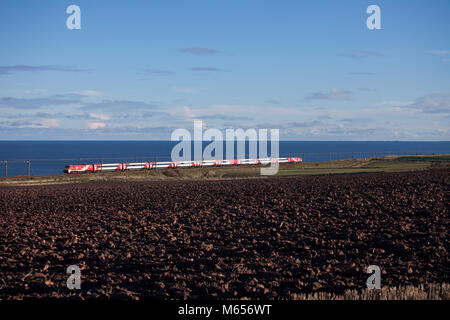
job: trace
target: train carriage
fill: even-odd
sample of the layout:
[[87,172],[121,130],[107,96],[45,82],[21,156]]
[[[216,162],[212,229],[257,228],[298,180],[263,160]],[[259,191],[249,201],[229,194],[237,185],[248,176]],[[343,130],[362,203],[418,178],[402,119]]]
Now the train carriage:
[[69,165],[64,168],[64,172],[69,174],[74,173],[103,172],[134,170],[153,169],[178,168],[179,167],[197,167],[235,165],[266,165],[270,163],[281,163],[302,162],[302,159],[298,157],[288,157],[286,158],[264,158],[244,159],[210,160],[180,161],[154,162],[126,163],[94,164],[87,164]]

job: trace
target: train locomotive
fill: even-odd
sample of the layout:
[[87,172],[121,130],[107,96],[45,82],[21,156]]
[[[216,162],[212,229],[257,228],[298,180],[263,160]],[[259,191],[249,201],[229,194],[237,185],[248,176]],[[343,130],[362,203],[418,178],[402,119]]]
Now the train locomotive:
[[245,159],[219,160],[180,161],[154,162],[119,163],[99,164],[87,164],[69,165],[64,168],[64,172],[69,174],[76,173],[103,172],[136,170],[153,169],[175,168],[182,167],[197,167],[216,166],[239,165],[266,165],[270,163],[285,163],[302,162],[301,157],[286,157],[284,158],[267,158]]

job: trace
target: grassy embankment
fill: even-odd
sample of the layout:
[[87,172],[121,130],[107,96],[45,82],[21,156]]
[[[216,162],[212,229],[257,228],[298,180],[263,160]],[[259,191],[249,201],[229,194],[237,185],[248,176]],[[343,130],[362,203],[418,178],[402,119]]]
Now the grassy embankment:
[[[260,175],[260,166],[236,166],[232,167],[181,168],[177,169],[149,170],[85,174],[67,174],[34,176],[28,177],[24,176],[0,178],[0,185],[35,185],[61,183],[79,183],[99,181],[119,181],[156,180],[229,179],[257,177],[268,178]],[[285,164],[281,164],[277,176],[321,175],[390,172],[422,170],[437,168],[450,168],[450,155],[429,155],[425,156],[400,156],[378,157],[363,159],[350,159],[326,162],[312,162]]]

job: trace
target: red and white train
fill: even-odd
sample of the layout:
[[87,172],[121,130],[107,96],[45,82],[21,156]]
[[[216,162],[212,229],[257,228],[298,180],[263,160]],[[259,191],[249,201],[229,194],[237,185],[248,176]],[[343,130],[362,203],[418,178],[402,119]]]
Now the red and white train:
[[219,166],[232,165],[265,165],[271,163],[281,163],[302,162],[301,157],[288,157],[286,158],[277,158],[245,159],[223,160],[212,160],[190,161],[180,161],[158,162],[123,163],[99,164],[89,164],[69,165],[64,168],[64,173],[102,172],[113,171],[135,170],[152,169],[174,168],[181,167]]

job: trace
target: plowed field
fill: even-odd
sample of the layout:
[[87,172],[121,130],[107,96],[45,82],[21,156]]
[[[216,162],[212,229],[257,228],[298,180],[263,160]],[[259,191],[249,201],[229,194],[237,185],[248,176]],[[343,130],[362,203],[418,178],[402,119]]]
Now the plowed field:
[[[378,265],[382,271],[382,286],[396,286],[449,282],[450,269],[449,256],[449,168],[414,172],[234,180],[194,181],[115,182],[0,188],[0,298],[12,299],[32,297],[137,298],[290,298],[296,294],[312,292],[342,292],[347,289],[363,289],[368,276],[365,272],[368,265]],[[81,266],[81,290],[71,291],[66,288],[66,268],[70,265]]]

